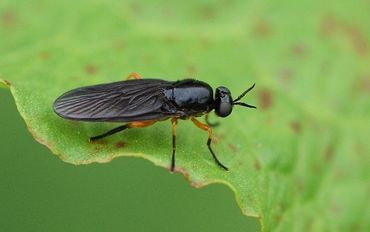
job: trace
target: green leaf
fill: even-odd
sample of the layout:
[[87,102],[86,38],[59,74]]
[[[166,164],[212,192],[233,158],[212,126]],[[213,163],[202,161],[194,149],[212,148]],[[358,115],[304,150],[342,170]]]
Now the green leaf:
[[264,231],[369,231],[369,179],[370,97],[370,58],[370,36],[368,4],[365,0],[356,3],[335,1],[326,2],[305,0],[297,2],[285,0],[277,2],[249,1],[130,1],[66,1],[54,2],[46,1],[1,1],[0,6],[0,76],[3,80],[0,85],[10,87],[19,110],[33,136],[64,161],[74,164],[88,164],[94,162],[108,162],[119,156],[136,156],[145,158],[162,167],[169,168],[171,153],[171,127],[169,121],[159,122],[148,128],[129,130],[100,142],[90,143],[87,138],[113,128],[117,124],[73,122],[59,118],[52,110],[52,102],[62,93],[76,87],[122,80],[133,70],[145,77],[158,77],[168,80],[175,80],[190,76],[208,82],[214,87],[223,85],[230,88],[234,97],[256,82],[256,91],[250,93],[244,100],[259,107],[257,111],[235,106],[232,116],[222,119],[211,116],[211,120],[221,122],[221,126],[216,128],[213,147],[220,160],[231,169],[227,173],[216,166],[206,147],[207,134],[192,125],[191,121],[180,121],[178,125],[177,156],[177,169],[196,187],[214,183],[223,183],[231,188],[244,215],[259,217]]

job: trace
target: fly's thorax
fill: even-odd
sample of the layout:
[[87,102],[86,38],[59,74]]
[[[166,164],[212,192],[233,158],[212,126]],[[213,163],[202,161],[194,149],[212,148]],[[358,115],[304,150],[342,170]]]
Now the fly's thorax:
[[185,112],[188,114],[195,115],[204,114],[204,112],[208,112],[213,109],[214,102],[213,97],[213,91],[211,87],[206,83],[194,80],[185,80],[179,81],[174,83],[172,87],[165,90],[164,93],[167,98],[172,102],[177,109]]

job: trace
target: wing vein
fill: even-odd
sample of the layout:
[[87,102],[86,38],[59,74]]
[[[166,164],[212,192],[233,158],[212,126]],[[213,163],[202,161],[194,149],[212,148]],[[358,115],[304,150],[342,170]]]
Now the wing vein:
[[164,94],[164,88],[171,86],[171,82],[153,79],[144,79],[140,80],[126,81],[108,84],[86,87],[79,88],[68,92],[59,97],[54,104],[54,109],[56,113],[63,117],[74,120],[95,121],[121,121],[148,120],[166,117],[171,113],[165,111],[166,107],[161,107],[167,104]]

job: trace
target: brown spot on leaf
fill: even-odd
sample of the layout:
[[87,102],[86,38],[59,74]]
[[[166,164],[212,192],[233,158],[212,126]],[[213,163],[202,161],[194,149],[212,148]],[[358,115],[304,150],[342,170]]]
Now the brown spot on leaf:
[[290,124],[290,128],[293,129],[291,130],[297,134],[299,134],[301,131],[301,126],[300,122],[296,121],[292,121]]
[[253,30],[254,30],[254,33],[259,37],[266,37],[270,35],[271,35],[272,31],[272,26],[270,22],[264,19],[261,19],[256,22],[256,23]]
[[195,65],[191,64],[190,63],[187,67],[187,76],[193,77],[196,76],[197,72],[197,69]]
[[329,144],[325,149],[324,153],[324,157],[325,161],[330,162],[332,160],[334,153],[334,146],[333,144]]
[[314,163],[313,165],[312,163],[312,169],[314,173],[318,173],[322,171],[322,165],[318,163]]
[[294,44],[291,48],[291,54],[296,57],[301,57],[305,56],[307,51],[306,46],[302,43],[296,43],[298,44]]
[[338,23],[336,19],[333,15],[325,15],[321,21],[320,26],[320,31],[322,35],[326,36],[331,34],[335,31],[336,31],[338,27]]
[[15,25],[17,21],[17,18],[15,12],[11,11],[12,10],[8,10],[1,13],[1,23],[6,27],[11,27]]
[[293,183],[295,183],[295,187],[296,189],[299,193],[303,193],[304,191],[304,185],[303,181],[299,180],[297,180]]
[[283,216],[281,215],[284,215],[284,211],[286,210],[286,206],[282,203],[284,202],[281,202],[277,204],[275,210],[273,210],[273,219],[276,221],[281,221]]
[[234,144],[230,143],[229,142],[228,146],[232,152],[236,153],[237,152],[237,148]]
[[114,50],[119,51],[120,51],[124,50],[125,46],[125,43],[122,41],[117,41],[113,43],[113,46]]
[[104,140],[97,140],[93,141],[90,141],[90,142],[93,146],[94,150],[97,152],[99,151],[108,144],[108,142]]
[[271,90],[270,90],[266,88],[262,88],[258,93],[258,95],[259,105],[262,110],[266,110],[270,108],[272,106],[273,102]]
[[199,12],[202,18],[206,20],[211,20],[215,18],[216,17],[216,13],[215,8],[211,5],[205,5],[199,8]]
[[289,84],[290,80],[291,81],[293,74],[292,70],[290,69],[285,69],[281,70],[278,76],[284,84]]
[[74,80],[79,80],[84,79],[79,76],[71,76],[70,78]]
[[282,215],[279,211],[278,213],[274,213],[273,215],[273,219],[277,222],[281,221],[282,217]]
[[117,148],[122,148],[126,146],[126,143],[124,141],[120,141],[116,143],[115,146]]
[[360,157],[363,156],[365,156],[366,152],[366,150],[363,146],[363,145],[358,142],[356,142],[354,149],[356,154]]
[[333,203],[330,208],[331,212],[334,214],[338,214],[342,211],[341,210],[338,204]]
[[334,176],[336,181],[340,181],[344,179],[343,178],[345,177],[345,174],[342,170],[338,169],[336,171],[335,169]]
[[97,72],[97,68],[96,66],[91,64],[87,64],[85,67],[85,72],[90,75],[92,75],[96,73]]
[[48,60],[50,56],[50,54],[46,51],[42,51],[39,53],[39,57],[43,60]]
[[305,226],[305,230],[303,231],[312,231],[313,221],[313,219],[311,218],[306,222],[304,228]]
[[133,12],[139,14],[137,13],[141,13],[143,11],[143,7],[136,1],[134,1],[130,3],[130,7]]
[[358,224],[357,222],[353,222],[350,227],[351,228],[350,231],[361,231],[362,225]]
[[357,53],[358,54],[364,56],[368,54],[369,47],[368,40],[361,30],[356,26],[354,25],[343,25],[343,32],[345,33],[349,40],[353,48]]
[[169,44],[172,44],[178,41],[178,37],[173,34],[168,34],[164,36],[164,41]]
[[370,75],[366,76],[368,77],[365,76],[364,78],[360,79],[360,81],[358,82],[358,86],[359,87],[355,88],[366,93],[370,93]]
[[367,55],[369,51],[369,42],[366,36],[360,29],[357,25],[355,25],[341,21],[332,15],[327,15],[322,19],[320,27],[321,34],[325,36],[331,36],[335,34],[341,35],[345,37],[349,42],[356,53],[363,56]]
[[254,167],[256,171],[260,171],[261,169],[261,164],[259,160],[257,159],[255,159],[253,163],[254,165]]

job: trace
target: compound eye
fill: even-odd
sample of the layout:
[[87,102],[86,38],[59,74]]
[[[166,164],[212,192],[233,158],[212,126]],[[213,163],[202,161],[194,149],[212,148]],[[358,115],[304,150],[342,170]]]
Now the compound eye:
[[230,115],[230,114],[232,111],[232,104],[225,102],[221,102],[218,104],[216,104],[215,112],[218,116],[222,117],[226,117],[226,116]]

